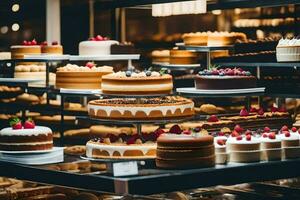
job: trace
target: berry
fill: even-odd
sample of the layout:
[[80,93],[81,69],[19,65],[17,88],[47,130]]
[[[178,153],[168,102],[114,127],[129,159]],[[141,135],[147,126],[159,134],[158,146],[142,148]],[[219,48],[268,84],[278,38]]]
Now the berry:
[[249,114],[249,113],[246,108],[243,108],[240,112],[240,116],[248,116]]
[[218,139],[217,142],[217,144],[222,146],[225,145],[225,141],[221,139]]
[[33,45],[32,44],[32,42],[31,41],[27,41],[27,46]]
[[193,132],[200,132],[201,130],[201,128],[199,127],[195,127],[193,130]]
[[239,133],[243,132],[244,129],[241,127],[239,126],[241,125],[236,125],[234,128],[235,131]]
[[287,112],[286,108],[283,106],[279,108],[278,111],[279,112]]
[[24,129],[34,129],[35,128],[35,124],[33,120],[30,118],[26,120],[24,124]]
[[126,73],[126,77],[131,77],[132,72],[130,71],[126,71],[125,75]]
[[154,137],[156,141],[158,137],[164,133],[166,132],[162,129],[158,128],[154,133]]
[[22,43],[24,45],[28,45],[28,43],[25,39]]
[[284,133],[285,137],[290,137],[292,135],[288,132],[286,132]]
[[219,121],[216,115],[212,115],[206,120],[209,122],[218,122]]
[[254,107],[251,107],[250,109],[250,113],[256,113],[257,111],[258,110]]
[[298,133],[300,134],[300,129],[298,129]]
[[88,39],[90,40],[88,41],[95,41],[97,40],[93,37]]
[[252,132],[250,130],[246,130],[245,135],[252,135]]
[[18,118],[14,118],[12,119],[11,119],[9,123],[12,128],[12,129],[16,130],[17,129],[22,129],[22,124],[20,119]]
[[219,136],[223,136],[226,135],[222,132],[219,132],[218,135]]
[[235,137],[239,136],[239,133],[238,132],[234,130],[231,134],[231,137]]
[[104,39],[102,36],[98,35],[95,37],[96,41],[103,41]]
[[94,67],[94,63],[92,62],[87,62],[85,66],[89,68],[90,68]]
[[48,45],[47,41],[45,41],[41,43],[41,46],[47,46]]
[[236,140],[242,140],[242,136],[240,135],[236,137]]
[[119,135],[119,139],[120,137],[123,141],[127,141],[130,137],[130,136],[124,133],[122,133]]
[[266,134],[265,132],[262,136],[263,138],[267,138],[268,136],[267,132]]
[[288,131],[289,130],[287,126],[285,124],[281,129],[281,131]]
[[182,129],[177,125],[175,125],[171,127],[169,131],[170,133],[177,134],[181,134],[182,133]]
[[52,44],[53,45],[58,45],[58,42],[57,41],[53,41]]
[[251,135],[246,135],[246,139],[247,141],[251,141],[251,137],[252,139]]
[[257,113],[259,114],[257,115],[264,115],[264,111],[263,108],[260,108]]
[[186,135],[190,135],[191,133],[191,131],[189,130],[184,130],[182,133]]
[[292,127],[291,131],[292,129],[292,132],[296,132],[297,130],[297,128],[296,127]]
[[37,45],[37,42],[34,38],[31,42],[31,45]]
[[119,138],[119,137],[113,134],[108,134],[107,136],[110,140],[112,143],[117,141]]
[[137,137],[133,136],[129,138],[126,142],[127,145],[134,144],[136,140],[136,138]]
[[274,132],[273,132],[268,135],[269,139],[276,139],[276,136]]
[[279,109],[273,106],[271,108],[271,112],[277,112],[278,110]]
[[268,132],[266,133],[270,132],[270,128],[268,127],[264,127],[264,132]]
[[226,75],[233,76],[234,74],[234,70],[230,69],[229,69],[226,74]]
[[146,71],[146,76],[151,76],[152,72],[150,71]]
[[213,70],[212,73],[212,75],[219,75],[219,74],[218,70]]

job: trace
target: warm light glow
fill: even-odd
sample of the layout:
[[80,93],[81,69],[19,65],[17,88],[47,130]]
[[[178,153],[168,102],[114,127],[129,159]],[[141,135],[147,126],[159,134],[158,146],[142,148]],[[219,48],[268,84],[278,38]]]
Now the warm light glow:
[[7,26],[3,26],[0,28],[0,32],[3,34],[6,34],[8,31],[8,27]]
[[220,10],[212,10],[212,14],[217,15],[219,15],[223,12]]
[[18,12],[20,8],[19,4],[13,4],[12,9],[13,12]]
[[14,31],[18,31],[20,28],[20,27],[18,23],[14,23],[12,26],[12,30]]

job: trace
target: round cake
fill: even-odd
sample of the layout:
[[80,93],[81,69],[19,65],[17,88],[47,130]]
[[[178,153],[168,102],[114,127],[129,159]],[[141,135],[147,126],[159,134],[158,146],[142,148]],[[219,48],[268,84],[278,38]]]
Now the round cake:
[[157,141],[156,162],[156,166],[160,168],[171,169],[192,168],[211,167],[215,165],[215,156],[214,141],[213,137],[208,135],[206,136],[195,137],[191,135],[162,134]]
[[83,67],[78,66],[76,65],[68,64],[64,67],[58,68],[56,74],[56,85],[55,83],[56,88],[80,89],[101,89],[102,77],[102,76],[113,72],[113,68],[108,66],[96,67],[92,64],[87,62],[87,66]]
[[24,41],[22,45],[15,45],[10,47],[11,51],[11,58],[14,59],[23,59],[24,57],[24,55],[41,54],[41,46],[37,44],[36,40],[31,40],[33,41]]
[[195,85],[196,89],[214,90],[231,89],[237,89],[252,88],[256,87],[256,79],[249,71],[245,71],[239,68],[229,69],[231,68],[228,68],[224,69],[213,69],[201,71],[198,74],[195,78]]
[[189,117],[194,115],[194,105],[193,101],[185,98],[177,97],[166,97],[159,99],[141,99],[137,104],[136,99],[111,99],[93,100],[88,103],[88,111],[90,116],[95,118],[110,119],[123,120],[121,119],[132,120],[146,120],[161,119],[180,118]]
[[280,62],[296,62],[300,61],[300,39],[292,38],[294,39],[281,39],[278,44],[276,48],[276,53],[277,61]]
[[184,42],[185,45],[194,45],[203,46],[207,46],[208,37],[208,33],[206,32],[198,32],[194,33],[189,33],[183,34],[182,38]]
[[266,132],[262,134],[260,139],[261,141],[262,159],[263,160],[269,161],[274,160],[281,160],[282,151],[281,146],[281,140],[275,133],[275,132]]
[[46,54],[62,55],[63,53],[63,48],[62,46],[57,43],[59,42],[52,42],[51,45],[48,45],[48,44],[46,41],[42,43],[41,46],[41,52],[45,54]]
[[53,141],[52,132],[50,128],[42,126],[35,126],[34,122],[29,120],[22,124],[20,120],[14,118],[14,121],[10,123],[12,127],[2,129],[0,132],[0,150],[11,151],[24,151],[45,150],[52,149],[53,145]]
[[170,51],[170,64],[197,64],[199,60],[199,53],[191,51],[181,50],[174,49]]
[[162,74],[158,72],[152,71],[141,72],[137,73],[129,71],[123,72],[119,72],[103,76],[102,79],[102,92],[105,94],[118,94],[139,95],[143,95],[170,94],[173,88],[173,83],[172,76],[168,74]]
[[111,45],[118,44],[120,43],[118,41],[110,40],[107,38],[99,35],[97,36],[88,40],[90,41],[84,41],[79,43],[79,55],[95,56],[100,55],[110,55],[111,53]]

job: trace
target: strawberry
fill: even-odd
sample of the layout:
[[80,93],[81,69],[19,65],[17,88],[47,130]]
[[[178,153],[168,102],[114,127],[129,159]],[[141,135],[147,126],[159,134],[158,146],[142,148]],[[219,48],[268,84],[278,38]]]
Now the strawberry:
[[246,130],[245,135],[252,135],[252,132],[250,130]]
[[240,135],[236,137],[236,140],[242,140],[242,136]]
[[239,133],[238,132],[234,130],[231,134],[231,137],[235,137],[239,136]]
[[43,46],[47,46],[48,45],[47,41],[42,42],[40,45]]
[[243,132],[244,129],[241,127],[239,126],[241,125],[236,125],[234,128],[235,131],[239,133]]
[[258,110],[254,107],[251,107],[250,109],[250,113],[256,113],[257,111]]
[[283,133],[285,134],[285,137],[290,137],[292,135],[288,132]]
[[22,44],[24,45],[28,45],[28,43],[25,39]]
[[292,127],[291,131],[292,129],[292,132],[296,132],[297,130],[297,128],[296,127]]
[[212,115],[206,120],[209,122],[218,122],[219,121],[216,115]]
[[268,136],[268,134],[267,133],[263,133],[262,137],[265,138],[269,137]]
[[22,129],[23,128],[22,125],[21,120],[18,118],[15,118],[11,119],[9,123],[12,128],[12,129],[17,130],[18,129]]
[[268,135],[269,139],[276,139],[276,134],[273,132]]
[[278,110],[278,112],[287,112],[286,108],[283,106],[281,106]]
[[270,132],[270,128],[268,127],[264,127],[264,132],[270,133],[268,132]]
[[33,120],[30,118],[29,119],[25,121],[24,125],[24,129],[34,129],[35,128],[35,124]]
[[27,46],[31,46],[32,44],[32,42],[31,41],[27,41]]
[[287,126],[285,124],[281,129],[281,131],[288,131],[289,130]]
[[260,108],[257,113],[259,114],[257,115],[264,115],[264,111],[263,108]]
[[104,39],[102,36],[98,35],[95,37],[96,41],[103,41]]
[[182,133],[182,129],[177,125],[175,125],[171,127],[169,131],[170,133],[177,134],[181,134]]
[[246,108],[243,108],[240,112],[240,116],[248,116],[249,114],[249,113]]
[[219,133],[218,131],[218,136],[224,136],[226,134],[220,131]]
[[225,145],[225,141],[221,139],[218,139],[217,142],[217,144],[222,146]]
[[128,145],[133,144],[135,143],[136,139],[136,138],[132,136],[132,137],[129,138],[126,142]]
[[34,38],[31,42],[31,45],[37,45],[37,42]]
[[54,41],[53,40],[52,45],[58,45],[58,41]]
[[186,135],[190,135],[191,133],[191,131],[189,130],[184,130],[182,133]]
[[88,39],[90,40],[88,41],[95,41],[97,40],[93,37]]
[[251,135],[246,135],[246,139],[247,141],[251,141],[251,137],[252,139]]
[[271,112],[277,112],[278,110],[278,108],[273,106],[271,108]]
[[90,68],[94,67],[94,63],[92,62],[87,62],[85,66],[89,68]]

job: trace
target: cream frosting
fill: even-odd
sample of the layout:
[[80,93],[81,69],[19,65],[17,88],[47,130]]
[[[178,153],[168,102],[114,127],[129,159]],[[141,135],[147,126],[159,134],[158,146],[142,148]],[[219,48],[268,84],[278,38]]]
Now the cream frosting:
[[93,55],[107,55],[111,54],[111,45],[118,44],[120,43],[118,41],[110,40],[105,40],[103,41],[84,41],[79,43],[79,55],[88,55],[86,56]]
[[[141,72],[137,73],[136,72],[132,72],[130,77],[127,78],[138,78],[153,77],[157,77],[164,76],[162,75],[158,72],[154,71],[152,71],[151,74],[151,76],[147,76],[145,72]],[[127,77],[126,74],[126,72],[122,71],[120,71],[118,72],[106,75],[105,77],[123,78]]]
[[287,46],[300,46],[300,39],[292,38],[294,39],[286,39],[282,38],[278,43],[278,46],[276,47]]
[[285,134],[279,134],[278,137],[279,138],[282,140],[299,140],[300,136],[299,138],[299,135],[294,134],[290,134],[290,136],[288,137],[285,136]]
[[48,141],[44,142],[37,142],[23,143],[1,143],[0,141],[0,145],[13,145],[18,146],[23,145],[21,146],[25,145],[23,146],[29,146],[40,145],[53,144],[53,141]]
[[2,129],[0,132],[0,136],[33,136],[42,135],[46,135],[53,132],[52,131],[50,128],[42,126],[35,126],[35,128],[33,129],[17,129],[15,130],[10,127]]
[[88,72],[113,72],[113,67],[109,66],[105,66],[97,67],[95,66],[91,68],[84,66],[80,66],[73,64],[67,64],[67,65],[63,67],[57,68],[57,71],[62,72],[79,72],[83,71]]
[[217,141],[220,140],[228,141],[226,140],[229,139],[225,136],[218,136],[214,137],[214,142],[215,148],[226,148],[226,142],[225,145],[219,145]]
[[257,144],[261,143],[260,139],[257,138],[252,136],[251,139],[252,140],[247,140],[245,136],[243,136],[241,140],[237,140],[236,137],[229,137],[227,141],[227,144]]
[[45,72],[46,70],[46,66],[44,65],[18,65],[16,66],[15,67],[15,72]]
[[161,84],[152,84],[142,85],[144,84],[138,85],[132,85],[128,84],[120,85],[116,85],[104,82],[102,82],[102,88],[103,90],[116,91],[122,91],[120,90],[129,91],[145,91],[145,89],[148,91],[157,91],[158,89],[161,90],[165,89],[166,90],[172,90],[173,86],[172,81],[171,83]]
[[145,156],[150,150],[156,149],[157,145],[155,143],[151,144],[135,145],[137,144],[129,145],[112,145],[114,144],[109,145],[100,143],[87,142],[86,147],[86,153],[87,157],[93,157],[93,153],[92,155],[93,149],[106,150],[109,154],[109,156],[113,156],[114,151],[115,152],[119,152],[121,156],[123,156],[125,151],[130,150],[138,150],[142,152]]

